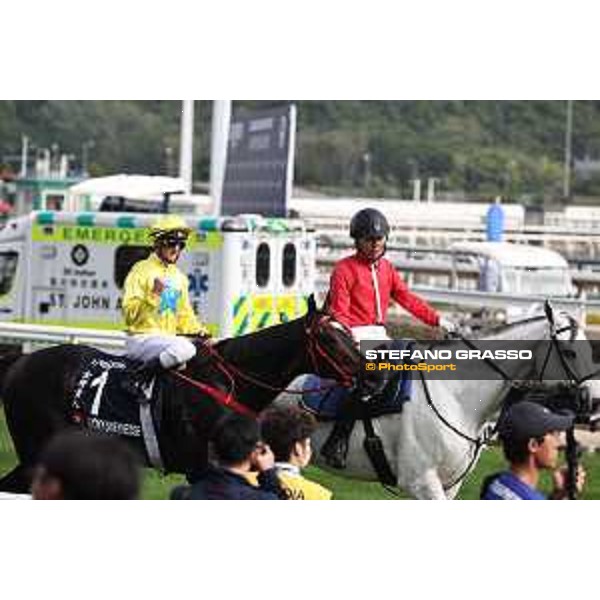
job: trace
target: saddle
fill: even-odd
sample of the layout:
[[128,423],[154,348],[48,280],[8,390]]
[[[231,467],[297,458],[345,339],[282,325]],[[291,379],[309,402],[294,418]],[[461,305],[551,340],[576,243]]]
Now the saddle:
[[[372,420],[381,416],[402,412],[403,406],[412,396],[412,371],[393,371],[392,377],[387,380],[382,390],[376,390],[371,396],[372,382],[363,382],[354,390],[339,390],[334,388],[316,402],[308,392],[302,403],[305,408],[316,414],[318,419],[336,421],[331,433],[321,449],[321,453],[329,465],[338,469],[344,469],[346,465],[346,457],[350,435],[357,420],[362,421],[365,435],[363,447],[380,481],[385,485],[395,485],[395,477],[384,451],[382,443],[374,428]],[[397,349],[408,349],[414,344],[414,340],[399,340],[391,342],[391,347]]]
[[[306,410],[311,413],[320,421],[335,421],[344,416],[346,412],[345,407],[352,402],[352,396],[356,391],[336,385],[334,381],[322,379],[314,375],[310,375],[305,378],[302,387],[303,393],[300,405]],[[383,387],[372,394],[367,402],[362,403],[361,414],[356,418],[373,418],[402,412],[404,404],[412,398],[413,384],[412,371],[394,371],[386,381]],[[399,340],[392,343],[394,348],[402,349],[411,347],[412,341]]]
[[123,357],[103,353],[98,351],[89,360],[84,363],[76,376],[72,397],[72,421],[77,424],[96,431],[126,437],[146,458],[148,463],[154,465],[158,451],[156,433],[160,428],[160,419],[165,378],[162,374],[149,381],[139,373],[139,362]]
[[[314,415],[318,421],[324,422],[337,420],[347,403],[351,402],[352,391],[341,386],[329,387],[333,382],[329,380],[325,380],[313,375],[308,375],[302,384],[303,394],[300,404],[303,408]],[[368,417],[375,418],[390,414],[401,413],[405,403],[411,400],[413,385],[413,380],[410,372],[396,372],[385,386],[382,392],[373,396],[369,401],[364,403],[368,411]],[[319,387],[328,388],[323,391],[317,391]]]

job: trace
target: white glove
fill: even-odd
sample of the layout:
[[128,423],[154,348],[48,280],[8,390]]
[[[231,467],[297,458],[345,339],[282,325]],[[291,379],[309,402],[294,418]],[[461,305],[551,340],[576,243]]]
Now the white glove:
[[442,316],[439,321],[439,327],[443,329],[447,333],[456,333],[458,330],[458,325],[454,322]]

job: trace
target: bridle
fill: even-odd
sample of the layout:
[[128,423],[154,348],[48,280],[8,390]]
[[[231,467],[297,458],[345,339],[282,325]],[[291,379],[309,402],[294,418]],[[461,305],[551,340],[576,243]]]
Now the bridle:
[[[493,427],[484,427],[481,433],[476,437],[467,434],[451,423],[445,418],[433,401],[427,382],[422,371],[419,372],[427,403],[439,420],[449,429],[457,435],[470,443],[474,446],[471,459],[462,473],[449,484],[444,485],[444,491],[451,489],[460,483],[470,471],[484,447],[488,445],[496,434],[506,406],[504,400],[500,412],[500,416]],[[577,388],[585,381],[593,377],[598,371],[584,377],[577,377],[570,366],[558,336],[567,331],[571,331],[571,342],[575,339],[578,328],[577,322],[568,314],[569,324],[559,329],[555,328],[554,315],[550,307],[546,306],[545,315],[530,318],[514,324],[515,325],[546,319],[550,327],[550,343],[539,377],[539,382],[543,381],[544,374],[553,348],[555,349],[570,386]],[[502,377],[505,382],[514,385],[514,381],[493,359],[483,358],[484,362]],[[459,333],[456,337],[471,349],[476,350],[477,346]],[[518,387],[528,387],[524,385]]]
[[[305,316],[306,322],[304,328],[307,344],[307,351],[313,372],[323,377],[319,364],[320,360],[324,361],[335,374],[335,381],[309,389],[298,390],[285,387],[274,386],[265,381],[255,374],[243,371],[226,359],[213,345],[203,345],[203,350],[212,360],[212,364],[226,377],[228,388],[226,392],[206,382],[195,379],[177,371],[171,372],[177,377],[208,395],[219,403],[241,413],[256,417],[256,413],[235,399],[236,385],[236,380],[248,383],[269,391],[299,395],[324,391],[340,385],[345,388],[354,386],[355,373],[348,367],[338,364],[334,357],[323,345],[319,340],[319,329],[324,326],[326,320],[328,326],[340,329],[351,338],[349,331],[342,325],[334,321],[327,315],[318,315],[311,318]],[[289,373],[297,364],[293,364],[288,369]],[[298,360],[303,359],[300,355]]]
[[[331,369],[335,373],[337,382],[344,387],[348,388],[353,386],[356,373],[351,370],[350,367],[346,368],[338,363],[335,359],[323,346],[319,341],[318,331],[326,321],[328,326],[339,330],[352,339],[351,331],[340,323],[335,321],[329,315],[320,315],[313,319],[305,329],[308,344],[307,350],[313,369],[316,374],[320,375],[318,368],[319,363],[319,359],[323,360]],[[313,391],[319,391],[318,389]]]

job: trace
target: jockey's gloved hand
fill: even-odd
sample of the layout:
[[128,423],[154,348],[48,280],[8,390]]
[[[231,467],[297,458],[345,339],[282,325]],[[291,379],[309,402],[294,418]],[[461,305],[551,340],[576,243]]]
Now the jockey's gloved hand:
[[445,317],[441,317],[439,321],[439,326],[445,333],[449,334],[453,334],[458,333],[459,329],[458,324],[451,320]]

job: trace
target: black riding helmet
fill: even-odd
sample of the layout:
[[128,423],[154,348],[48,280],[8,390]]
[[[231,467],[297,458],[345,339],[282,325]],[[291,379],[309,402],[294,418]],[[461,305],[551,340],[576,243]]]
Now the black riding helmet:
[[387,219],[381,212],[376,209],[371,208],[367,208],[359,211],[353,216],[350,225],[350,236],[356,240],[363,238],[383,237],[387,238],[389,233],[389,225]]

